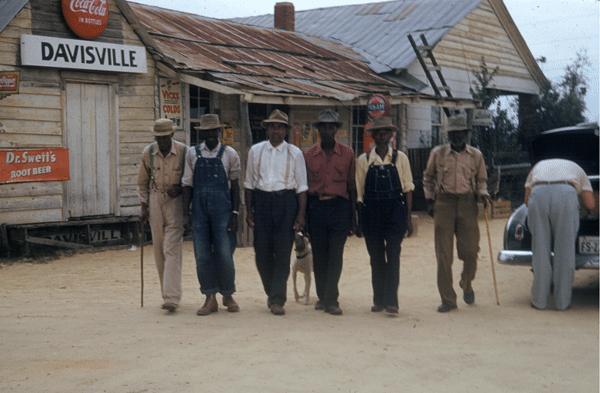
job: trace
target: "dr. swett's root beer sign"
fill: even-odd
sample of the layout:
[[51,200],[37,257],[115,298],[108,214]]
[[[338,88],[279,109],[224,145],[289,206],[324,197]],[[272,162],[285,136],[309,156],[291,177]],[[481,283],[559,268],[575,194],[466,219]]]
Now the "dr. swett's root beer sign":
[[70,176],[69,168],[69,149],[65,148],[58,148],[54,149],[10,150],[0,150],[0,184],[7,183],[49,181],[60,181],[69,180]]

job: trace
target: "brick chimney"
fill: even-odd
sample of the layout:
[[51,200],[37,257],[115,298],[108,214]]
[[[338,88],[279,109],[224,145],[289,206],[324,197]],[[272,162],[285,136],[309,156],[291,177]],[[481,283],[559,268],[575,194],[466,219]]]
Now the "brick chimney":
[[289,2],[279,2],[275,4],[274,13],[274,27],[278,29],[289,31],[295,31],[295,11],[293,3]]

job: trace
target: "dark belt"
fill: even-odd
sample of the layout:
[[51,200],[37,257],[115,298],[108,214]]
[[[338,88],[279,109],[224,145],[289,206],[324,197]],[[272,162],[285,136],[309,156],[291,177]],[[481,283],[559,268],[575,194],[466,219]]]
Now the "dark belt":
[[534,183],[532,187],[533,187],[540,185],[552,185],[561,184],[568,185],[575,188],[571,183],[566,180],[562,180],[558,181],[539,181]]
[[291,194],[295,194],[296,190],[291,189],[287,189],[276,191],[270,191],[272,192],[256,189],[252,190],[256,193],[266,195],[281,196]]

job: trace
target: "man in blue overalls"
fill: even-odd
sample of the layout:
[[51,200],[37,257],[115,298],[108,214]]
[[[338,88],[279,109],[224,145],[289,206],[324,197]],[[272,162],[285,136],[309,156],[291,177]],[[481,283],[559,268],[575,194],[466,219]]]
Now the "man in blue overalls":
[[409,237],[413,230],[411,218],[412,206],[412,191],[414,187],[409,161],[405,154],[389,147],[391,136],[399,129],[391,123],[390,117],[374,118],[370,131],[375,144],[375,149],[360,156],[357,161],[356,176],[358,223],[356,234],[359,238],[364,236],[369,255],[372,272],[373,304],[371,311],[378,312],[385,310],[390,314],[399,314],[398,296],[401,243],[406,232]]
[[[223,294],[223,304],[229,312],[239,311],[239,307],[231,295],[235,292],[235,272],[233,255],[236,245],[236,234],[238,226],[240,160],[236,150],[220,143],[217,135],[222,126],[217,115],[209,114],[201,117],[201,126],[197,127],[204,142],[198,146],[189,149],[186,157],[185,170],[182,181],[183,195],[184,229],[189,230],[193,228],[193,240],[197,271],[201,291],[206,297],[205,304],[197,311],[197,315],[208,315],[219,310],[216,298],[216,293]],[[190,202],[192,202],[192,211],[190,216]]]

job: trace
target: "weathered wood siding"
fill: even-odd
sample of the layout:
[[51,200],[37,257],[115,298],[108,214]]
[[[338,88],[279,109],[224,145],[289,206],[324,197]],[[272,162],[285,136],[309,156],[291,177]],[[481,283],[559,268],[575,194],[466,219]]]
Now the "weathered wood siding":
[[533,94],[537,93],[539,89],[526,65],[499,19],[488,1],[484,1],[464,19],[450,30],[436,46],[433,52],[447,82],[452,88],[453,96],[470,98],[469,85],[475,80],[471,72],[480,70],[482,56],[484,57],[488,68],[492,70],[498,66],[498,72],[494,78],[493,83],[498,89],[507,91]]
[[[0,34],[0,71],[20,71],[20,93],[0,98],[0,149],[51,148],[65,147],[64,102],[64,91],[65,78],[72,78],[75,70],[27,67],[20,66],[20,34],[29,34],[78,39],[69,29],[62,15],[60,0],[31,0]],[[116,171],[113,175],[118,178],[115,195],[111,196],[120,208],[115,211],[121,215],[138,215],[139,211],[136,184],[141,150],[154,140],[150,132],[158,110],[158,91],[156,77],[156,63],[147,51],[148,74],[110,74],[117,81],[116,104],[118,149]],[[67,189],[66,182],[36,182],[32,183],[0,184],[0,222],[8,224],[37,223],[66,220],[65,208]],[[98,40],[126,45],[144,46],[130,26],[113,0],[109,0],[109,21],[106,29]],[[76,70],[85,80],[94,82],[97,74],[100,83],[108,74]]]

